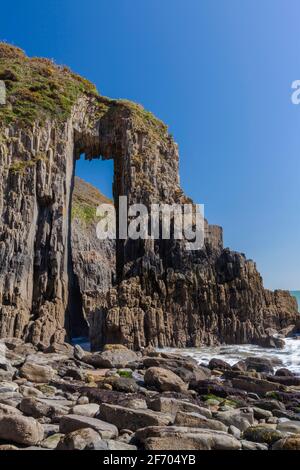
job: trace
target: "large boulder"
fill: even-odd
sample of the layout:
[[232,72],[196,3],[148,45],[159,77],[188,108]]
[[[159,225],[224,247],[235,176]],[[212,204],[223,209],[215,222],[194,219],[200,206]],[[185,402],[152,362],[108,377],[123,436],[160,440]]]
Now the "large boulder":
[[11,414],[7,415],[0,415],[0,439],[7,441],[25,445],[34,445],[41,441],[44,437],[44,433],[42,425],[37,421],[33,418],[23,416],[19,414]]
[[126,348],[109,350],[109,349],[99,353],[88,354],[81,359],[82,361],[95,367],[96,368],[126,368],[130,363],[138,360],[137,354],[133,351]]
[[102,420],[79,415],[74,415],[70,414],[62,417],[60,421],[59,429],[62,434],[67,434],[74,431],[81,429],[88,428],[93,429],[98,432],[103,439],[110,439],[118,436],[118,431],[117,427],[110,423],[102,421]]
[[146,372],[144,378],[145,384],[156,389],[161,392],[170,391],[184,393],[188,390],[188,385],[177,375],[171,371],[160,367],[150,367]]
[[208,365],[209,369],[213,370],[215,369],[223,371],[224,370],[230,370],[232,369],[231,365],[224,361],[220,359],[216,358],[212,358],[209,363]]
[[170,415],[152,411],[153,410],[137,409],[128,408],[121,406],[102,403],[104,404],[100,405],[99,417],[108,422],[113,424],[119,428],[117,429],[128,429],[134,431],[140,428],[151,426],[161,426],[170,424],[174,419]]
[[202,415],[194,412],[189,413],[180,411],[178,411],[176,415],[175,421],[174,425],[180,426],[196,428],[201,428],[222,431],[227,433],[228,427],[221,422],[215,419],[209,419]]
[[248,370],[253,369],[259,372],[273,373],[275,371],[274,370],[272,362],[268,359],[263,357],[258,357],[254,356],[256,357],[247,357],[245,361]]
[[234,410],[236,409],[225,411],[220,411],[214,414],[214,418],[219,421],[223,422],[227,426],[234,426],[241,431],[245,430],[254,423],[254,419],[253,410],[245,408],[246,409],[240,409]]
[[269,381],[248,376],[241,376],[232,380],[233,387],[243,390],[249,393],[250,392],[255,393],[259,395],[265,396],[266,393],[276,391],[283,389],[281,385],[275,382],[269,382]]
[[20,372],[20,376],[25,378],[31,382],[38,383],[44,383],[48,382],[54,377],[55,373],[54,369],[52,369],[52,367],[46,365],[42,365],[32,362],[28,362],[26,361],[24,365],[21,367]]
[[224,432],[219,431],[186,427],[172,426],[154,426],[138,430],[134,435],[134,439],[139,442],[148,450],[172,450],[176,449],[176,451],[183,450],[239,450],[241,447],[241,443],[234,437]]
[[83,428],[74,431],[62,437],[61,438],[55,450],[102,450],[106,449],[106,447],[98,432],[91,428]]
[[212,412],[207,408],[201,407],[193,403],[186,401],[173,398],[159,396],[152,399],[148,400],[148,407],[154,411],[175,415],[179,411],[190,413],[197,413],[209,419],[212,418]]

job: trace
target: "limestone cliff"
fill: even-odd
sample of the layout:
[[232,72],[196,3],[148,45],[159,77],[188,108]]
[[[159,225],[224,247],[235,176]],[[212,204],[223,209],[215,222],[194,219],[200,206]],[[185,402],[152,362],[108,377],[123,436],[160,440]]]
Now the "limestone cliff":
[[[120,342],[137,349],[150,343],[157,346],[196,346],[202,343],[229,342],[251,342],[264,335],[269,327],[280,329],[297,321],[296,301],[286,292],[264,290],[262,280],[253,263],[240,254],[223,249],[221,228],[207,225],[205,247],[202,251],[186,252],[180,242],[161,240],[143,242],[116,240],[116,277],[107,275],[87,252],[98,252],[99,245],[92,240],[85,241],[78,235],[82,229],[81,222],[74,222],[75,230],[71,237],[71,199],[74,183],[75,160],[83,153],[87,159],[103,157],[114,160],[114,197],[118,212],[118,196],[127,194],[129,203],[142,202],[147,205],[154,202],[183,203],[188,200],[180,188],[178,173],[178,149],[164,124],[140,106],[125,100],[112,100],[99,95],[93,85],[64,67],[59,67],[46,59],[28,58],[20,49],[4,44],[0,44],[0,80],[4,80],[7,91],[7,104],[0,107],[0,335],[22,337],[45,349],[51,342],[61,341],[88,320],[93,349],[107,342]],[[78,249],[77,254],[72,253],[72,237]]]

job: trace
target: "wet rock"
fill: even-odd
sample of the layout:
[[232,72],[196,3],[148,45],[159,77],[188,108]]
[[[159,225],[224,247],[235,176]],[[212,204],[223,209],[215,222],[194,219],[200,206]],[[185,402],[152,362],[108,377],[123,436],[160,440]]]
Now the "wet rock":
[[255,357],[247,357],[245,361],[248,371],[249,369],[253,369],[259,372],[263,372],[270,373],[272,374],[274,370],[273,367],[272,363],[269,359],[261,357]]
[[280,368],[276,370],[275,375],[275,376],[286,377],[294,377],[294,373],[289,370],[290,369],[284,368]]
[[202,428],[227,432],[228,428],[221,422],[215,419],[209,419],[199,414],[195,413],[190,413],[179,411],[178,410],[175,420],[174,424],[178,426],[198,428]]
[[283,349],[285,346],[285,341],[282,339],[275,336],[262,335],[261,337],[257,337],[253,339],[253,344],[257,344],[263,348],[272,348]]
[[152,411],[153,410],[137,410],[115,405],[105,404],[100,405],[99,417],[103,420],[113,424],[119,428],[117,429],[122,429],[126,428],[135,431],[140,428],[151,426],[161,426],[170,424],[174,419],[169,415]]
[[26,417],[19,414],[11,414],[7,415],[0,415],[0,439],[11,442],[20,444],[29,445],[34,445],[41,441],[44,436],[43,428],[41,424],[33,418]]
[[231,365],[224,361],[220,359],[214,358],[213,357],[210,361],[208,366],[210,370],[217,369],[222,371],[226,370],[230,370],[232,369]]
[[244,439],[257,443],[267,443],[265,444],[271,445],[283,437],[283,434],[279,431],[275,429],[271,429],[270,427],[263,426],[261,425],[259,426],[255,426],[249,427],[244,431],[243,435]]
[[106,449],[106,447],[97,431],[91,428],[83,428],[71,432],[61,438],[57,446],[57,450],[102,450]]
[[205,429],[171,426],[154,426],[138,430],[134,436],[134,440],[141,443],[147,450],[232,450],[239,450],[241,446],[240,442],[232,436],[226,433],[219,431],[213,431]]
[[232,380],[233,387],[244,390],[248,392],[252,392],[264,396],[267,392],[276,391],[281,389],[281,385],[277,383],[272,383],[268,381],[263,379],[259,379],[247,376],[242,376]]
[[144,378],[146,385],[154,388],[161,392],[170,391],[179,392],[183,393],[187,391],[187,384],[184,383],[180,377],[175,374],[171,371],[158,367],[150,367],[146,372]]
[[99,419],[93,418],[77,415],[70,414],[62,417],[60,421],[59,427],[61,434],[67,434],[74,431],[85,428],[90,428],[98,432],[103,439],[110,439],[118,436],[118,428],[109,422],[105,422]]
[[30,381],[36,383],[44,383],[48,382],[54,377],[55,373],[55,372],[51,367],[37,364],[35,363],[25,362],[25,364],[21,367],[20,372],[20,376],[25,378]]

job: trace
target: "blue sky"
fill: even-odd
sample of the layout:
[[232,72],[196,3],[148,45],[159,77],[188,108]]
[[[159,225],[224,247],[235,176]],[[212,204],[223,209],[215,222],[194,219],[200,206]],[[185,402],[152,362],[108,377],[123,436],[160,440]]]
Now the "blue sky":
[[[36,0],[14,0],[13,5],[6,1],[1,6],[1,21],[0,38],[26,49],[27,54],[54,58],[57,63],[66,64],[95,83],[102,94],[116,98],[127,98],[139,102],[166,122],[179,145],[181,182],[184,189],[196,202],[205,204],[206,215],[211,222],[224,226],[225,245],[242,252],[255,260],[264,278],[266,287],[300,289],[300,106],[293,105],[290,98],[292,81],[300,78],[300,4],[298,0],[145,0],[50,0],[42,3]],[[98,186],[108,195],[111,191],[112,164],[108,163],[79,163],[76,172]]]

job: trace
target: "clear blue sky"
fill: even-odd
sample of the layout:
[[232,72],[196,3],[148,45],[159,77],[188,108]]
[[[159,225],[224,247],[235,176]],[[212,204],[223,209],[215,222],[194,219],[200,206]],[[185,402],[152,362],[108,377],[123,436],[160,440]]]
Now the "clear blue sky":
[[[291,105],[291,82],[300,78],[300,4],[298,0],[149,0],[49,0],[42,2],[34,0],[1,3],[1,38],[24,48],[28,54],[53,58],[59,63],[66,64],[95,83],[102,94],[112,97],[132,99],[142,104],[166,122],[180,147],[180,169],[183,188],[196,202],[205,204],[207,216],[211,223],[220,223],[224,228],[225,244],[256,260],[267,287],[300,289],[300,106]],[[95,175],[97,162],[86,166],[80,162],[77,173],[98,184],[107,195],[111,189],[111,164],[102,165],[104,170]]]

